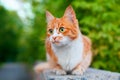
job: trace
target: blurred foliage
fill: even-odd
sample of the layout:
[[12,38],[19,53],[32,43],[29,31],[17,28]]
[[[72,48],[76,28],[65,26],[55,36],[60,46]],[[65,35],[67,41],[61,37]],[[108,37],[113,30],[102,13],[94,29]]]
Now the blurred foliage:
[[47,0],[23,0],[23,2],[29,2],[32,6],[32,10],[35,16],[35,17],[32,21],[31,19],[32,25],[33,26],[26,26],[31,29],[29,32],[25,32],[23,27],[26,27],[20,24],[22,24],[19,18],[14,12],[6,11],[4,8],[0,7],[0,55],[0,59],[5,62],[9,59],[9,60],[23,62],[33,63],[37,60],[45,60],[45,43],[44,45],[46,34],[46,26],[45,11],[48,10],[55,16],[60,17],[63,15],[64,11],[70,3],[73,7],[76,13],[76,15],[79,21],[80,28],[83,34],[86,35],[91,38],[92,42],[92,47],[94,55],[93,61],[91,66],[95,68],[103,69],[108,70],[120,72],[120,1],[118,0],[64,0],[51,0],[53,1]]
[[1,5],[0,7],[0,62],[4,62],[6,61],[10,62],[12,61],[16,61],[16,57],[19,52],[19,42],[18,44],[22,30],[22,23],[18,16],[17,17],[16,12],[9,12],[5,10]]

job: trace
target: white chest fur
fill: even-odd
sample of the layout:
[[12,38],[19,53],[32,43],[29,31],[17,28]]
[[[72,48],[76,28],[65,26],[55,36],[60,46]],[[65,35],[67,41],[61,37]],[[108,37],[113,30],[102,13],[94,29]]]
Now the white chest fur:
[[53,50],[55,54],[58,59],[58,64],[60,64],[64,70],[68,71],[71,70],[77,66],[77,64],[79,64],[80,63],[82,59],[83,49],[83,45],[82,41],[80,37],[77,38],[77,39],[71,42],[69,46],[65,47],[58,48],[54,47],[53,46]]

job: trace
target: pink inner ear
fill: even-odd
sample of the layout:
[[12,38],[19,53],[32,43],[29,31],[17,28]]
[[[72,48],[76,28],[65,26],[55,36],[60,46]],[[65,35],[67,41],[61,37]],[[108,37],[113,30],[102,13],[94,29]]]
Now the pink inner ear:
[[76,21],[76,16],[74,11],[72,7],[73,6],[68,6],[65,11],[64,16],[64,17],[68,19],[69,21],[74,22]]
[[46,15],[47,23],[48,23],[54,19],[54,16],[48,11],[46,11]]

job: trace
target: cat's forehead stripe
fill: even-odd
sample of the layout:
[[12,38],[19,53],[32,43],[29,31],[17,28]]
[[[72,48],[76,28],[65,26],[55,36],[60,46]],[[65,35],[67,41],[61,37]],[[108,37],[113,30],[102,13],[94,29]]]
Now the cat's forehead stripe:
[[58,29],[61,25],[62,24],[60,20],[60,18],[55,18],[55,20],[53,20],[51,27],[53,28],[57,28]]

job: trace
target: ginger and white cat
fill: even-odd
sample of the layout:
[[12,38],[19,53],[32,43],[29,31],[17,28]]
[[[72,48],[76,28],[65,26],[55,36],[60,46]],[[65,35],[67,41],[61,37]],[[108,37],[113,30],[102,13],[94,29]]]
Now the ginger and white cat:
[[47,61],[46,63],[42,63],[35,66],[35,72],[39,73],[46,69],[52,69],[56,74],[63,75],[69,73],[75,75],[82,75],[86,70],[89,66],[91,62],[92,58],[91,46],[91,42],[89,38],[81,34],[74,10],[73,9],[71,6],[68,6],[62,18],[57,18],[53,16],[50,12],[46,11],[47,25],[47,36],[46,41]]

